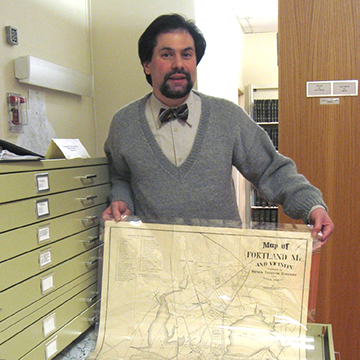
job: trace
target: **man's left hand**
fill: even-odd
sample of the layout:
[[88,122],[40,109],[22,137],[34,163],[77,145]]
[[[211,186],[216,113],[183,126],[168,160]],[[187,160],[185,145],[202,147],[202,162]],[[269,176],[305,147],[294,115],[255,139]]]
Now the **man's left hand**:
[[326,243],[334,229],[334,224],[330,217],[325,209],[321,208],[317,208],[311,212],[310,217],[310,223],[313,227],[311,233],[314,238],[317,237],[321,241],[321,245],[324,245]]

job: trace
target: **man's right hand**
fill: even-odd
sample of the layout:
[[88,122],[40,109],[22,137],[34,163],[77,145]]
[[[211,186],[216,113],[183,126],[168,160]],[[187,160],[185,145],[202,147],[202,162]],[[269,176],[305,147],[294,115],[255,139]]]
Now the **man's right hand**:
[[120,221],[131,214],[131,213],[126,203],[122,201],[114,201],[102,214],[102,219],[105,223],[106,220],[111,220]]

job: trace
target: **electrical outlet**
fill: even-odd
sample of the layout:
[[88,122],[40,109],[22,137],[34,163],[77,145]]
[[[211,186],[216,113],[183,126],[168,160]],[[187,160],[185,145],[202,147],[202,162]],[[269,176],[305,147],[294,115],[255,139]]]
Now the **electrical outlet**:
[[5,27],[6,33],[6,42],[11,45],[18,45],[18,36],[17,29],[11,26],[7,26]]

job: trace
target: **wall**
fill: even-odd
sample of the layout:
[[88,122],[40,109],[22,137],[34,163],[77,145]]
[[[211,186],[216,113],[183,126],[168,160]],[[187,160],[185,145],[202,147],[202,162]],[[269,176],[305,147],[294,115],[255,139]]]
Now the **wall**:
[[[201,92],[210,95],[227,99],[238,104],[238,89],[244,90],[242,81],[243,77],[242,68],[243,44],[243,35],[239,24],[229,1],[225,0],[220,3],[215,0],[195,0],[196,22],[198,26],[204,34],[207,44],[205,55],[198,66],[197,77],[197,89]],[[233,167],[233,176],[238,204],[241,218],[245,220],[245,190],[244,192],[245,183],[244,179],[237,170]]]
[[[43,152],[47,147],[49,139],[47,135],[54,134],[58,137],[79,138],[91,155],[96,155],[95,130],[92,99],[88,97],[83,97],[45,89],[18,83],[14,76],[13,60],[18,57],[29,55],[88,74],[92,74],[89,19],[88,12],[88,0],[59,0],[55,1],[41,0],[0,0],[0,18],[2,37],[0,48],[0,67],[1,71],[0,92],[0,138],[22,145],[30,145],[34,151]],[[26,129],[26,136],[14,134],[8,130],[7,106],[6,102],[7,92],[19,93],[24,96],[28,96],[28,89],[32,91],[39,91],[45,98],[46,114],[30,113],[34,115]],[[18,29],[19,44],[15,46],[6,44],[5,28],[8,24]]]
[[198,90],[209,95],[221,97],[232,101],[238,103],[238,94],[239,84],[242,78],[242,48],[243,35],[239,24],[235,15],[232,11],[230,4],[226,0],[221,2],[210,0],[196,0],[196,20],[197,24],[203,33],[207,42],[207,48],[204,57],[198,67]]
[[277,38],[277,33],[261,33],[259,34],[246,34],[244,37],[244,55],[243,60],[244,62],[243,67],[244,69],[243,74],[244,78],[243,81],[245,86],[251,84],[259,86],[278,86]]
[[137,41],[147,26],[159,15],[169,13],[179,13],[190,19],[194,19],[194,0],[179,1],[175,0],[160,1],[144,0],[135,2],[131,0],[111,0],[107,1],[97,0],[91,0],[92,28],[92,34],[94,58],[95,80],[95,94],[97,133],[98,154],[103,155],[103,145],[107,136],[111,119],[117,109],[153,90],[146,81],[137,53]]

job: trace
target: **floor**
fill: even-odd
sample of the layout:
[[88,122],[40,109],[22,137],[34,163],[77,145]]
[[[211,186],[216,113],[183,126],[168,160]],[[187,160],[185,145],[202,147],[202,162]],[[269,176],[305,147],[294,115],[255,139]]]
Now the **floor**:
[[71,344],[57,355],[53,360],[84,360],[88,358],[94,350],[96,345],[97,333],[94,326],[92,326],[77,339]]

